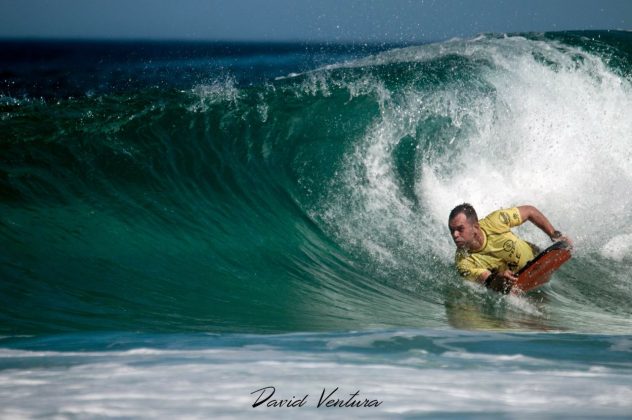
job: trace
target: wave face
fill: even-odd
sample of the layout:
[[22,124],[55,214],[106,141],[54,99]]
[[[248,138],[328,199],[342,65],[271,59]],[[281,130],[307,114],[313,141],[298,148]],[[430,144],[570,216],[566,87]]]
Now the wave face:
[[[395,327],[537,330],[612,333],[630,333],[632,289],[632,166],[632,34],[621,32],[493,36],[398,48],[321,47],[315,53],[300,46],[223,48],[168,46],[165,51],[149,46],[118,46],[77,68],[94,47],[90,44],[38,44],[38,59],[3,48],[0,105],[0,332],[5,334],[74,331],[140,331],[290,332]],[[523,297],[502,297],[463,283],[452,268],[453,248],[446,225],[448,210],[466,200],[482,214],[507,205],[534,204],[575,241],[576,254],[542,291]],[[532,225],[517,229],[524,238],[545,246],[548,239]]]

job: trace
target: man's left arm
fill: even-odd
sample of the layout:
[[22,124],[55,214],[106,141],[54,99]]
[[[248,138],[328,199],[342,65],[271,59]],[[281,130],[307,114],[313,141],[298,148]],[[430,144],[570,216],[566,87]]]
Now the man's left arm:
[[552,241],[559,241],[561,240],[566,242],[570,245],[572,245],[571,241],[559,231],[555,229],[548,219],[536,208],[530,205],[517,206],[523,223],[528,220],[535,225],[546,234],[547,234]]

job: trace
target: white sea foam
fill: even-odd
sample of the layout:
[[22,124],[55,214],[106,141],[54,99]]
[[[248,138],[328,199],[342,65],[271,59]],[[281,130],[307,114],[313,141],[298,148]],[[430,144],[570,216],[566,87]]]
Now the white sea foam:
[[[563,415],[624,415],[632,410],[632,391],[629,374],[604,367],[589,370],[573,367],[572,363],[544,363],[540,360],[520,355],[500,355],[448,352],[439,358],[433,354],[414,352],[415,357],[404,360],[405,364],[381,363],[381,358],[341,352],[319,352],[248,348],[236,349],[226,348],[212,352],[192,350],[142,352],[100,353],[98,358],[69,363],[63,353],[49,352],[38,369],[5,369],[0,372],[0,416],[7,418],[62,417],[189,418],[354,418],[358,417],[387,418],[398,415],[479,413],[485,415],[502,413],[509,416],[530,414]],[[381,400],[380,406],[369,408],[336,408],[316,407],[324,388],[328,394],[338,387],[334,397],[346,400],[358,390],[358,401]],[[253,406],[258,394],[253,392],[268,386],[275,386],[275,399],[299,399],[308,394],[305,406],[301,408]]]
[[602,247],[601,251],[601,255],[607,258],[620,262],[632,258],[632,234],[624,234],[615,236],[611,239]]
[[[574,240],[578,256],[601,251],[603,255],[620,260],[627,251],[611,251],[621,240],[608,244],[632,223],[632,196],[628,192],[632,179],[632,121],[627,114],[632,107],[632,86],[628,80],[609,69],[601,57],[551,41],[540,41],[517,37],[494,38],[481,37],[468,41],[457,40],[440,44],[394,50],[338,66],[343,67],[379,66],[383,64],[429,62],[443,57],[460,56],[478,64],[470,86],[465,82],[446,82],[437,87],[422,85],[398,86],[398,91],[386,90],[380,94],[380,115],[344,161],[344,170],[332,186],[332,193],[319,213],[348,246],[362,248],[376,259],[394,268],[407,266],[416,270],[421,278],[435,277],[427,264],[411,265],[409,261],[430,255],[440,256],[444,264],[450,264],[455,250],[446,227],[447,213],[461,202],[471,202],[482,216],[501,207],[528,204],[535,205],[560,229]],[[415,168],[415,194],[421,209],[404,193],[396,170],[395,149],[407,135],[420,141]],[[549,239],[535,227],[526,226],[518,228],[520,236],[545,246]],[[323,87],[332,82],[322,72],[308,79],[311,86]],[[433,120],[447,123],[447,130],[423,132]],[[442,136],[450,135],[445,141],[428,135]]]
[[[480,56],[494,64],[484,77],[494,88],[493,101],[488,107],[471,111],[475,128],[458,140],[455,153],[447,157],[451,163],[432,161],[425,162],[418,191],[438,224],[445,224],[445,216],[453,206],[465,201],[473,203],[482,215],[500,207],[529,203],[537,206],[561,229],[573,237],[579,254],[597,250],[620,233],[620,228],[630,224],[632,197],[628,193],[632,180],[632,120],[627,115],[632,106],[632,88],[629,81],[608,69],[602,59],[577,49],[519,38],[489,41],[484,49],[473,46],[469,54]],[[525,229],[522,233],[529,239],[539,242],[546,238],[535,229]]]
[[235,105],[241,97],[241,94],[235,78],[231,76],[226,76],[209,82],[197,85],[191,91],[199,100],[189,107],[189,111],[194,112],[205,112],[208,108],[210,106],[215,104],[224,103]]

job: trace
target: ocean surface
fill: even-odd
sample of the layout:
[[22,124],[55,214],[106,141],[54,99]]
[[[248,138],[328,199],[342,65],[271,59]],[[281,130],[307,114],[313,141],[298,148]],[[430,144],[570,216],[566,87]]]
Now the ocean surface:
[[[423,45],[247,44],[135,42],[0,41],[0,418],[506,418],[631,418],[632,410],[632,33],[606,31],[484,35]],[[576,244],[573,258],[540,290],[521,296],[502,296],[461,280],[453,267],[454,249],[446,223],[450,209],[468,201],[483,215],[499,208],[530,203],[538,208]],[[544,248],[550,240],[529,222],[515,231]]]

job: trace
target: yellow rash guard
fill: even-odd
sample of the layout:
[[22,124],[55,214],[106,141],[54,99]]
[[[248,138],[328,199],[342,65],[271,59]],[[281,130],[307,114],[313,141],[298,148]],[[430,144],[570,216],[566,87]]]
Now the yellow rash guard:
[[483,233],[483,246],[479,251],[475,252],[457,249],[455,257],[455,263],[459,274],[469,280],[476,280],[486,271],[497,270],[499,273],[508,269],[515,273],[535,257],[534,249],[529,243],[519,238],[511,232],[510,228],[520,225],[522,221],[518,208],[497,210],[478,222]]

